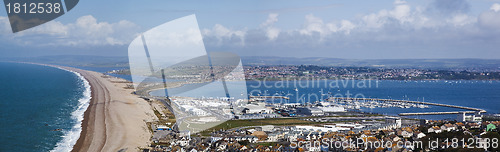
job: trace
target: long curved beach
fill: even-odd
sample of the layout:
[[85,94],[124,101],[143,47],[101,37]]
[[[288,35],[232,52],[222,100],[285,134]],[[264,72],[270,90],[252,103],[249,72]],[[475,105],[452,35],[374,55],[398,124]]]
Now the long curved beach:
[[153,110],[147,102],[135,95],[131,94],[132,90],[123,88],[126,86],[125,80],[112,77],[106,77],[101,73],[74,68],[59,66],[54,66],[73,71],[81,74],[89,83],[91,87],[91,99],[90,104],[84,114],[84,119],[82,123],[82,131],[79,138],[74,146],[72,151],[80,152],[93,151],[138,151],[140,147],[144,147],[148,145],[151,135],[146,123],[155,119]]

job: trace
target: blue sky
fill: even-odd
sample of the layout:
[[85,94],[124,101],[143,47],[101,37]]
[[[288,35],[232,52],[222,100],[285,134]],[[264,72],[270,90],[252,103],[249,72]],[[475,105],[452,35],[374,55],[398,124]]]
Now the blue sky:
[[158,25],[186,15],[196,14],[207,51],[229,51],[245,56],[331,57],[336,58],[363,59],[440,58],[479,58],[500,59],[500,0],[439,0],[403,1],[399,0],[367,1],[353,0],[331,1],[324,0],[316,1],[279,0],[275,1],[151,1],[106,1],[86,0],[80,2],[74,9],[51,22],[25,31],[13,34],[10,30],[4,6],[0,8],[0,50],[4,56],[80,55],[126,56],[128,45],[138,34]]

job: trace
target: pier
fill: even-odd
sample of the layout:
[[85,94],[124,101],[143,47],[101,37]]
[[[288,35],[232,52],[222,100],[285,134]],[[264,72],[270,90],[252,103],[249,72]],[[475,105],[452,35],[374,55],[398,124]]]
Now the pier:
[[438,106],[455,108],[460,109],[469,110],[467,111],[458,111],[438,112],[429,112],[409,113],[400,113],[399,115],[403,116],[416,115],[436,115],[447,114],[451,114],[470,113],[474,113],[478,112],[481,113],[485,113],[486,111],[482,109],[470,107],[461,106],[445,104],[427,102],[419,101],[402,100],[390,99],[367,98],[356,98],[336,97],[332,97],[327,100],[333,101],[334,100],[342,100],[363,101],[378,101],[397,102],[410,103],[428,105]]
[[471,113],[475,113],[478,111],[450,111],[448,112],[426,112],[410,113],[400,113],[397,115],[404,116],[421,115],[437,115],[450,114],[454,114]]

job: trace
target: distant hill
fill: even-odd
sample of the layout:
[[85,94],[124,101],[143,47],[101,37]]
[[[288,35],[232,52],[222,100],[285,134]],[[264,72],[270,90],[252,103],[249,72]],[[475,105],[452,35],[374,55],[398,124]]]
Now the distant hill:
[[[242,56],[242,61],[244,65],[310,65],[327,66],[350,67],[374,67],[397,68],[412,68],[435,69],[451,69],[456,68],[460,69],[467,68],[500,70],[500,59],[344,59],[336,58],[314,57],[301,58],[293,57],[254,56]],[[71,55],[60,55],[58,56],[47,56],[24,58],[0,58],[3,61],[14,61],[33,62],[53,64],[77,66],[100,67],[121,67],[128,68],[128,56],[93,56]]]
[[399,68],[429,68],[433,69],[438,68],[444,68],[448,69],[453,68],[469,68],[492,69],[500,69],[500,59],[343,59],[335,58],[313,57],[304,58],[284,57],[273,57],[251,56],[242,57],[243,64],[246,65],[308,65],[331,66],[344,66],[367,67],[376,67]]
[[96,56],[76,55],[59,55],[55,56],[46,56],[34,57],[12,58],[4,58],[0,60],[7,61],[32,62],[41,63],[72,66],[85,67],[119,67],[128,68],[128,57],[124,56],[120,57],[112,56]]

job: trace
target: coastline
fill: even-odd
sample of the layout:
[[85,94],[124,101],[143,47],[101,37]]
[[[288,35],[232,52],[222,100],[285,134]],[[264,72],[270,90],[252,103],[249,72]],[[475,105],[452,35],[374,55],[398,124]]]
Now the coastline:
[[73,71],[61,68],[58,68],[69,72],[70,72],[78,76],[78,77],[82,82],[83,80],[83,85],[85,88],[84,92],[83,90],[83,95],[84,96],[79,99],[78,100],[79,104],[76,110],[71,113],[72,117],[77,121],[71,130],[67,131],[63,137],[63,139],[58,142],[52,151],[56,152],[57,151],[68,151],[72,150],[77,141],[81,135],[82,131],[82,124],[84,119],[84,115],[88,108],[92,97],[91,94],[91,87],[89,83],[80,73]]
[[[87,130],[90,130],[90,132],[92,128],[89,128],[89,123],[91,109],[90,110],[92,104],[96,103],[94,87],[93,87],[94,85],[89,82],[87,77],[81,74],[80,72],[74,71],[75,72],[80,73],[80,75],[82,75],[90,85],[91,91],[91,97],[89,105],[85,111],[84,114],[84,118],[82,121],[81,126],[81,130],[80,135],[72,150],[70,151],[75,152],[82,151],[85,149],[84,144],[85,139],[86,141]],[[58,67],[61,68],[63,67]],[[62,68],[65,69],[67,68]]]
[[154,113],[149,104],[144,100],[135,95],[131,94],[131,90],[125,89],[126,83],[113,83],[116,82],[127,82],[123,79],[114,77],[105,77],[105,75],[97,72],[84,70],[76,68],[63,66],[34,63],[27,63],[58,68],[79,74],[90,84],[91,94],[90,102],[83,115],[83,119],[81,123],[81,130],[79,138],[73,146],[71,151],[75,152],[82,151],[138,151],[140,147],[144,147],[148,146],[152,134],[145,123],[155,120]]

